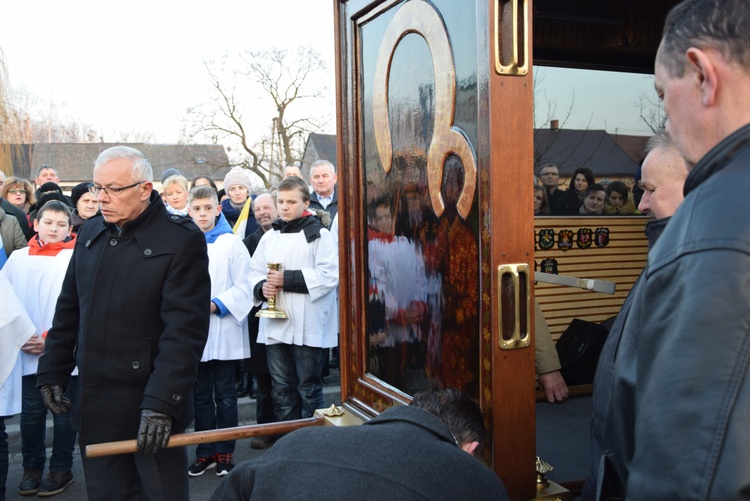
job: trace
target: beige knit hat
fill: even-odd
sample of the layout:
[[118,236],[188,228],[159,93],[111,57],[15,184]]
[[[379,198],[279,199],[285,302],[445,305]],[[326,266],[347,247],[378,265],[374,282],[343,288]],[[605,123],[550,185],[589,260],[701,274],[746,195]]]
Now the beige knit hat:
[[223,186],[224,190],[228,192],[229,188],[234,185],[242,185],[246,187],[249,194],[252,193],[253,189],[251,179],[251,175],[250,170],[237,166],[231,169],[225,176]]

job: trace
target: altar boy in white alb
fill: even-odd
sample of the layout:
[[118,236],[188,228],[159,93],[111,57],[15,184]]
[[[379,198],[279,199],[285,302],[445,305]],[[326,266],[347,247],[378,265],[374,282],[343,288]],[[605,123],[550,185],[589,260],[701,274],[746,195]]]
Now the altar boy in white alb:
[[6,482],[9,464],[8,445],[8,436],[6,432],[5,419],[21,411],[21,391],[22,369],[19,355],[21,348],[34,334],[36,330],[11,285],[4,275],[0,273],[0,330],[0,499],[5,500]]
[[[207,241],[211,287],[211,316],[208,339],[199,365],[194,391],[195,431],[236,427],[238,424],[237,396],[234,381],[236,362],[250,357],[247,316],[253,306],[252,291],[250,285],[250,257],[241,239],[233,233],[221,210],[215,190],[209,186],[196,186],[190,192],[188,207],[190,215],[197,226],[203,231]],[[217,467],[217,476],[226,475],[233,467],[232,456],[236,441],[229,440],[220,442],[199,444],[196,450],[196,460],[189,468],[189,476],[199,476],[208,469]]]
[[[13,252],[2,270],[15,291],[35,327],[35,335],[21,347],[22,387],[22,408],[20,424],[24,474],[17,491],[21,495],[51,496],[63,491],[73,482],[72,465],[76,434],[71,424],[68,411],[53,415],[53,428],[54,438],[47,479],[41,481],[46,462],[46,449],[45,440],[48,409],[45,405],[42,394],[36,386],[38,361],[44,349],[47,330],[51,327],[56,304],[75,244],[75,237],[71,235],[71,210],[61,201],[52,200],[43,205],[36,214],[33,227],[37,233],[29,242],[29,246]],[[77,368],[65,388],[64,398],[72,400],[75,393],[77,378]]]
[[[337,319],[336,288],[338,284],[338,253],[333,237],[318,217],[307,210],[310,200],[307,184],[299,177],[287,177],[278,185],[276,198],[279,218],[262,237],[251,260],[251,281],[256,305],[276,295],[276,306],[289,314],[287,319],[261,318],[257,342],[266,344],[269,370],[272,378],[272,395],[276,417],[280,421],[311,417],[316,409],[325,405],[322,389],[321,371],[323,348],[329,348],[337,345]],[[282,264],[282,271],[269,270],[266,265],[273,262]]]

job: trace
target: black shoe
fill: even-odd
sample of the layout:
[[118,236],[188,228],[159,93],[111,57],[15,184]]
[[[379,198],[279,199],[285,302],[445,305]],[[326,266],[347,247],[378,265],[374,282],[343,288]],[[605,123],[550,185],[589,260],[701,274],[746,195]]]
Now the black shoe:
[[242,398],[247,396],[251,388],[252,383],[252,379],[249,373],[243,371],[241,381],[237,389],[236,398]]
[[216,454],[217,462],[218,460],[216,475],[221,476],[227,475],[234,467],[231,454]]
[[47,478],[45,479],[37,493],[38,497],[49,497],[63,492],[66,488],[72,484],[74,480],[72,472],[70,470],[66,471],[49,472]]
[[18,493],[23,496],[35,494],[38,492],[41,484],[42,475],[42,471],[38,470],[30,470],[24,469],[23,477],[18,489]]
[[195,477],[203,474],[207,470],[216,467],[216,462],[215,455],[211,457],[201,457],[197,458],[193,464],[189,467],[188,472],[189,476]]
[[251,441],[250,446],[254,449],[266,449],[271,447],[277,441],[279,437],[275,435],[271,435],[269,436],[264,436],[254,437]]

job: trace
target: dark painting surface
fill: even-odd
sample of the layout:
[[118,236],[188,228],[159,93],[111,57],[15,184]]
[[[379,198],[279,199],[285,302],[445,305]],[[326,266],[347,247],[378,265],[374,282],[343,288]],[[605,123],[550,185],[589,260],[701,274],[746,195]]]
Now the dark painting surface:
[[434,3],[443,15],[437,13],[427,1],[402,3],[361,26],[363,153],[367,239],[366,247],[368,295],[366,317],[368,339],[367,370],[371,375],[409,395],[433,385],[462,388],[476,398],[479,392],[480,270],[476,185],[477,75],[476,11],[472,3],[440,1]]

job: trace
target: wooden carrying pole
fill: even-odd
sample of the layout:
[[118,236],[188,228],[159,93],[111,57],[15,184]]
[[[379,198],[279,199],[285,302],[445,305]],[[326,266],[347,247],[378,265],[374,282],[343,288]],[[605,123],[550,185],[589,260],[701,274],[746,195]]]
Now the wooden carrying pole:
[[[320,426],[324,424],[324,417],[312,417],[303,419],[282,422],[241,426],[237,427],[172,435],[166,447],[170,448],[214,442],[288,433],[297,429],[312,426]],[[128,440],[88,445],[85,450],[86,457],[91,458],[122,454],[137,453],[137,439]]]

